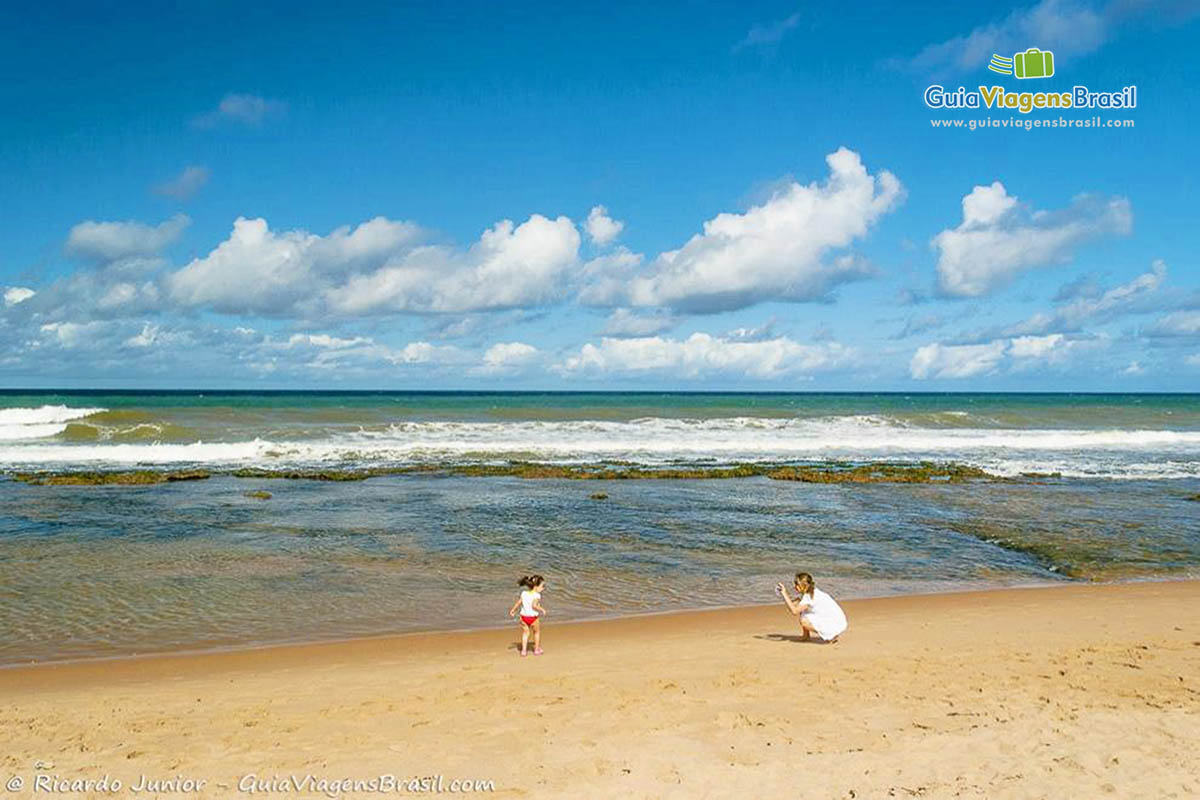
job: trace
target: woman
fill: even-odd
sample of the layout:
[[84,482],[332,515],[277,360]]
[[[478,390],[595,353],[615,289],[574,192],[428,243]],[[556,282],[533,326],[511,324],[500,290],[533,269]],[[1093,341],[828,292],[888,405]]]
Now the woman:
[[782,583],[777,584],[776,591],[783,599],[792,614],[798,616],[803,634],[802,638],[807,641],[814,633],[827,643],[835,643],[838,636],[846,630],[848,625],[844,611],[830,595],[816,587],[814,580],[810,573],[800,572],[795,575],[794,586],[800,597],[796,599],[791,596]]

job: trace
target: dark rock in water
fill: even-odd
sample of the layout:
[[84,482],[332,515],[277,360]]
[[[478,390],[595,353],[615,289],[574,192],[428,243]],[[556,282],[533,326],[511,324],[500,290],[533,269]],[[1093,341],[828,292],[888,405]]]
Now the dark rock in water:
[[772,479],[816,483],[925,483],[940,482],[957,483],[974,480],[997,480],[996,476],[974,467],[953,463],[942,464],[927,462],[916,464],[874,463],[840,468],[835,466],[785,467],[768,472],[767,477]]
[[125,472],[80,472],[56,474],[52,473],[17,473],[12,476],[15,480],[34,485],[148,485],[184,481],[204,480],[211,477],[211,473],[203,470],[162,471],[146,470]]
[[273,496],[271,492],[263,490],[256,490],[244,492],[245,497],[254,499],[267,500],[272,498]]
[[603,492],[596,492],[589,495],[589,498],[593,500],[604,500],[608,499],[609,495]]
[[1196,494],[1186,499],[1188,499],[1195,502],[1200,502],[1200,494]]

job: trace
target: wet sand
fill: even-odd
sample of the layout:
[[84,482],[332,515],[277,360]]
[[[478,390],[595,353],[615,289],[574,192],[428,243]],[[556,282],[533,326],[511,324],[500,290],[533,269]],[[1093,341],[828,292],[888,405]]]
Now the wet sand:
[[444,789],[456,778],[493,780],[497,797],[721,797],[775,793],[811,798],[1191,796],[1200,792],[1200,581],[1023,589],[850,601],[844,604],[852,627],[837,645],[800,643],[794,621],[780,606],[703,611],[596,622],[545,625],[545,656],[521,658],[515,653],[518,629],[420,635],[194,655],[0,669],[1,778],[22,777],[24,788],[12,796],[32,796],[33,782],[120,779],[123,794],[146,781],[204,780],[200,791],[141,792],[142,796],[236,796],[241,788],[305,780],[316,797],[323,781],[440,776]]

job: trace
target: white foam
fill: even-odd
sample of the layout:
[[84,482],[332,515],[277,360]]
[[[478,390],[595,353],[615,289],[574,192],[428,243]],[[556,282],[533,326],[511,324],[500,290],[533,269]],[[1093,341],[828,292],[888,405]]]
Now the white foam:
[[44,405],[39,407],[20,407],[0,409],[0,441],[12,441],[43,438],[56,435],[64,430],[68,422],[106,411],[102,408],[78,408],[61,405]]
[[331,434],[323,438],[182,443],[74,443],[28,439],[0,445],[0,466],[134,465],[291,466],[338,463],[344,465],[518,458],[572,463],[605,459],[660,464],[676,461],[773,461],[839,459],[953,460],[973,464],[1004,476],[1028,472],[1059,472],[1067,476],[1170,478],[1200,476],[1200,430],[1081,430],[970,428],[920,428],[879,416],[862,415],[811,419],[740,417],[712,419],[646,418],[630,421],[400,422],[381,430]]

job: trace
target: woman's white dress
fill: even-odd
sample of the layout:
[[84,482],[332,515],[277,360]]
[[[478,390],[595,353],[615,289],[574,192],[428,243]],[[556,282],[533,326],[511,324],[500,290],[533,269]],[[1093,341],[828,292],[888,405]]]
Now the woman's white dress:
[[810,623],[820,637],[827,641],[837,637],[847,629],[848,623],[844,611],[830,595],[818,588],[814,588],[812,594],[805,594],[801,599],[800,603],[811,607],[801,614],[801,619]]

